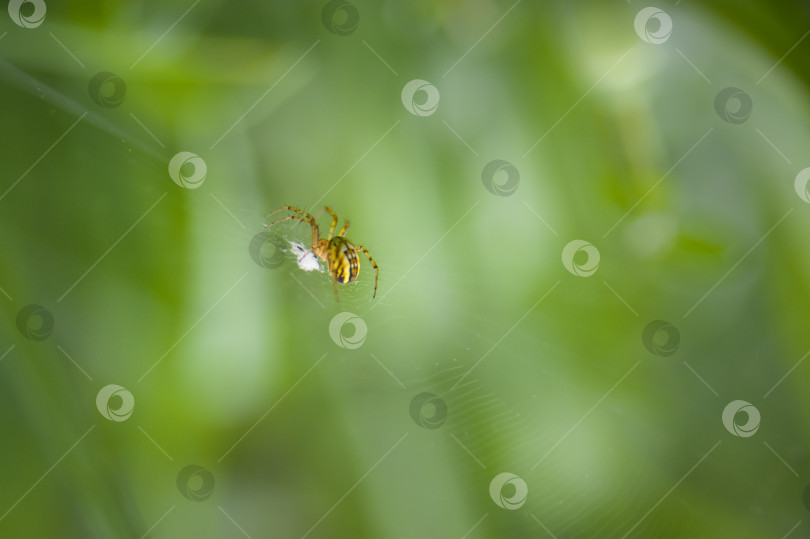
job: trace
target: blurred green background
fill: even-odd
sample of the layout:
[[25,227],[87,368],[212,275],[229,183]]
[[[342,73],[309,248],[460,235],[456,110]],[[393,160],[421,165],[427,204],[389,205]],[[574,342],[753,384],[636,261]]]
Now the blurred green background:
[[[803,493],[810,482],[808,349],[810,209],[793,184],[809,160],[810,9],[806,2],[665,2],[639,35],[633,25],[644,5],[630,1],[241,2],[173,1],[160,2],[12,3],[0,23],[2,194],[0,198],[2,345],[0,364],[0,537],[305,537],[320,538],[681,537],[807,537],[810,529]],[[347,237],[367,247],[380,267],[379,292],[372,300],[373,271],[362,256],[360,277],[335,294],[327,273],[300,271],[292,255],[272,250],[290,240],[309,243],[308,227],[287,223],[271,229],[259,255],[249,249],[270,211],[289,204],[314,211],[325,234],[324,204],[352,223]],[[429,81],[441,94],[437,110],[421,117],[406,110],[400,93],[414,78]],[[201,186],[187,190],[171,180],[168,162],[181,151],[199,155],[207,170]],[[735,399],[748,402],[762,415],[754,435],[736,436],[722,424],[723,409]],[[565,270],[563,248],[579,238],[599,249],[599,268],[587,278]],[[330,335],[330,320],[343,311],[357,315],[368,331],[359,348],[342,348]],[[514,193],[492,193],[509,181],[503,169],[486,188],[482,172],[494,160],[508,161],[520,177]],[[671,325],[643,342],[644,328],[657,319]],[[716,97],[727,87],[739,88],[738,97],[718,107]],[[122,387],[106,404],[96,397],[109,383]],[[500,488],[491,481],[506,471],[518,477]],[[581,251],[568,265],[593,262]],[[731,412],[737,426],[755,417]]]

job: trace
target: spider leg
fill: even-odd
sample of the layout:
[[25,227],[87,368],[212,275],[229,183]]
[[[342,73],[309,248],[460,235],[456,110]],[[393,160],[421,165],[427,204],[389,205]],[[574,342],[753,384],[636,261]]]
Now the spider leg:
[[349,221],[345,221],[344,225],[338,234],[338,236],[343,237],[349,227]]
[[373,297],[376,297],[377,286],[378,282],[378,266],[373,259],[367,249],[363,246],[355,246],[356,250],[362,251],[366,256],[373,267],[375,272],[375,283],[374,288]]
[[[312,245],[311,250],[317,250],[319,243],[319,230],[316,220],[310,215],[305,213],[306,218],[296,215],[288,216],[277,220],[265,225],[266,229],[281,222],[291,220],[302,222],[310,225],[312,232]],[[294,210],[296,209],[292,208],[290,209]]]
[[285,206],[275,210],[269,213],[264,217],[266,218],[274,214],[285,210],[289,210],[295,212],[300,215],[308,219],[314,219],[311,214],[292,206]]
[[327,206],[326,205],[325,210],[332,216],[332,220],[330,228],[328,238],[326,239],[331,239],[333,236],[334,231],[336,226],[338,222],[338,218],[334,211]]

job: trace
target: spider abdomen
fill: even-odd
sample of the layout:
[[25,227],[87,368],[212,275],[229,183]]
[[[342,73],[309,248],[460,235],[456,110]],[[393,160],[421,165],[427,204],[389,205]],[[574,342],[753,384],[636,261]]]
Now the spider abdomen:
[[353,281],[358,276],[359,270],[359,260],[356,249],[348,240],[343,237],[337,236],[329,240],[328,254],[329,258],[328,265],[333,278],[340,284],[345,284]]

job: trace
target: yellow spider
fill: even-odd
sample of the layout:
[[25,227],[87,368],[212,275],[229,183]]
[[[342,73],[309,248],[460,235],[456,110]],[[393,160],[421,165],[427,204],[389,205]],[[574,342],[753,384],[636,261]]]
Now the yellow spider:
[[378,266],[365,247],[352,244],[344,235],[350,225],[347,220],[337,235],[333,236],[339,217],[328,207],[324,208],[332,217],[328,238],[321,239],[319,227],[314,217],[308,213],[291,206],[285,206],[269,213],[266,217],[285,210],[292,211],[299,215],[291,215],[277,220],[264,226],[268,228],[283,221],[293,220],[309,224],[312,232],[312,246],[310,251],[327,264],[328,271],[335,283],[345,284],[353,281],[358,277],[360,266],[357,251],[362,251],[367,257],[375,272],[375,280],[373,297],[376,297],[378,274]]

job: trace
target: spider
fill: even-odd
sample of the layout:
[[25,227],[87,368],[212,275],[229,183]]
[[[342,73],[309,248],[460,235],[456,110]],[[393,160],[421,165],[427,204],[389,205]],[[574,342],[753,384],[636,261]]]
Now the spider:
[[285,210],[294,211],[297,215],[287,216],[265,225],[266,228],[287,220],[293,220],[309,224],[312,232],[312,246],[310,251],[327,264],[329,274],[335,283],[345,284],[354,281],[359,273],[360,266],[357,252],[362,250],[375,270],[375,280],[373,297],[376,297],[378,274],[378,266],[365,247],[353,244],[344,236],[350,224],[347,220],[337,235],[333,235],[339,218],[328,206],[324,208],[332,217],[328,238],[324,239],[320,238],[320,230],[315,218],[310,214],[292,206],[285,206],[269,213],[266,217]]

